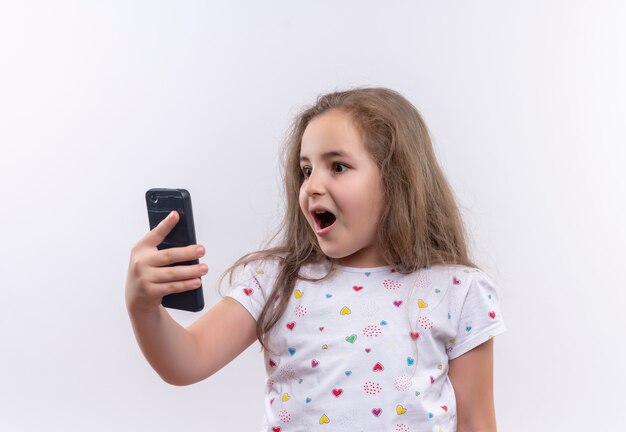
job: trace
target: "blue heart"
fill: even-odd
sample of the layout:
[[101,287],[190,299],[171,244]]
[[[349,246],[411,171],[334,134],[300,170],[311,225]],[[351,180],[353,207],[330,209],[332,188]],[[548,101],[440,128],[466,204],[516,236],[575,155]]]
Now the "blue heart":
[[433,418],[433,414],[431,413],[428,414],[429,418]]
[[293,356],[294,355],[296,351],[295,348],[289,348],[288,350],[290,354],[291,355]]
[[350,376],[351,375],[351,371],[345,371],[346,376]]
[[435,292],[438,293],[440,292],[440,289],[435,289]]
[[371,273],[369,272],[365,272],[365,274],[368,278],[369,277]]
[[467,328],[466,326],[466,331],[470,332],[469,331],[473,328],[470,326],[469,326]]
[[330,294],[326,294],[326,298],[330,298],[333,296]]
[[407,357],[407,363],[409,366],[414,364],[414,359],[410,357]]
[[383,321],[381,321],[380,325],[387,325],[387,323],[384,319]]
[[311,398],[307,397],[306,399],[306,403],[310,403],[311,402]]

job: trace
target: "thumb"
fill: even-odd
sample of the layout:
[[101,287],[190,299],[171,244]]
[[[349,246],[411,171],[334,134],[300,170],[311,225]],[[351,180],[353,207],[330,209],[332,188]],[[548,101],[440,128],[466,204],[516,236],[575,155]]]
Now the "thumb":
[[165,238],[171,231],[175,227],[179,220],[179,216],[176,210],[174,210],[167,216],[145,236],[144,240],[144,244],[148,246],[155,247],[162,243]]

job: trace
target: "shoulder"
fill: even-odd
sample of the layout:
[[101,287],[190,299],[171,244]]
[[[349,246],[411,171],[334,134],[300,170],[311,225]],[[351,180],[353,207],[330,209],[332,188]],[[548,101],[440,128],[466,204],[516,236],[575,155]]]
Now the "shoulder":
[[268,274],[272,275],[277,274],[283,266],[284,258],[277,255],[267,255],[257,254],[251,256],[245,261],[241,267],[250,274],[250,273],[259,275]]
[[490,282],[492,282],[488,275],[480,269],[470,266],[458,264],[439,264],[423,268],[422,270],[426,270],[431,275],[446,279],[454,285],[461,287],[466,287],[478,280],[486,279]]
[[414,272],[423,278],[427,278],[438,285],[442,285],[466,286],[470,283],[476,273],[480,272],[480,270],[470,266],[455,264],[437,264],[424,267]]

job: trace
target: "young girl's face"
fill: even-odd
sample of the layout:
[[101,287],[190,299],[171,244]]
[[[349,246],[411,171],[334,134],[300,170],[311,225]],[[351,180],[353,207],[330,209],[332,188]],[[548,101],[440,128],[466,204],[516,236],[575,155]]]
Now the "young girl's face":
[[327,111],[313,119],[306,128],[301,141],[300,164],[304,177],[300,190],[299,201],[301,209],[311,228],[315,232],[322,251],[329,257],[337,259],[341,265],[356,267],[372,267],[381,266],[385,263],[375,242],[378,221],[382,210],[383,192],[379,169],[366,148],[364,143],[349,114],[336,109]]

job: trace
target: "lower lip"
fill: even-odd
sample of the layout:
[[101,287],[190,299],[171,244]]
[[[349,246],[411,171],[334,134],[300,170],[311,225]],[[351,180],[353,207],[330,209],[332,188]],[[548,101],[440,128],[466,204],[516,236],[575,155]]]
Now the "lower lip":
[[334,227],[335,223],[334,221],[331,225],[324,228],[318,229],[316,229],[316,234],[319,236],[324,236]]

